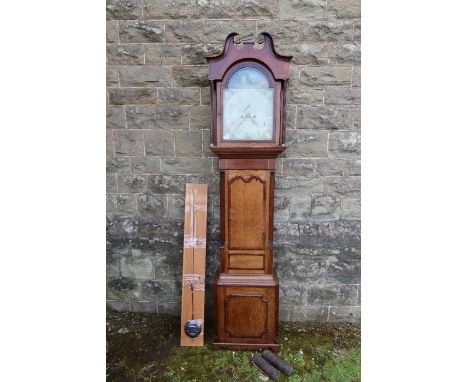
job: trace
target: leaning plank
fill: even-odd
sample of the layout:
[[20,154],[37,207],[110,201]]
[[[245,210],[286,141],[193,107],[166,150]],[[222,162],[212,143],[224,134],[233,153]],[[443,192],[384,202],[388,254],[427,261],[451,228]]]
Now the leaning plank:
[[186,186],[183,260],[182,296],[181,317],[181,346],[203,346],[204,336],[204,310],[205,288],[206,233],[207,217],[207,184],[195,184],[187,183]]

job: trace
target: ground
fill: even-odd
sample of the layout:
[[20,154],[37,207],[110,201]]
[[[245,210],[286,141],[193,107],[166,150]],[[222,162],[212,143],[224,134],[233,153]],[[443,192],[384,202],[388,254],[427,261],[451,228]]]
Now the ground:
[[[212,382],[265,381],[269,379],[249,362],[254,352],[215,351],[210,348],[212,336],[211,325],[208,321],[204,347],[179,347],[180,317],[156,314],[107,311],[107,381],[142,381],[183,382],[208,381]],[[351,382],[360,380],[360,326],[348,324],[322,324],[306,322],[297,323],[281,322],[279,334],[281,346],[279,356],[294,366],[294,374],[288,378],[282,376],[281,380],[290,382],[309,381]]]

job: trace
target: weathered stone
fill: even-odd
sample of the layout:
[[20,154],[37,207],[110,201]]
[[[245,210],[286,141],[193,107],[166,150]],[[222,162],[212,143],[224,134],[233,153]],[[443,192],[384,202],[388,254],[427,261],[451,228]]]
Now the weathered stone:
[[361,23],[359,22],[354,22],[353,37],[353,41],[361,41]]
[[309,256],[300,256],[283,251],[276,251],[275,265],[279,276],[281,280],[291,280],[312,283],[324,282],[326,274],[326,261],[322,259],[315,259]]
[[133,279],[142,280],[148,280],[153,278],[154,276],[152,260],[148,257],[143,258],[123,257],[120,262],[121,272],[122,276]]
[[[286,106],[285,115],[285,128],[288,129],[295,129],[296,111],[296,106],[292,105],[288,105]],[[285,134],[288,135],[289,133]]]
[[127,157],[108,157],[106,163],[106,172],[109,173],[129,173],[130,171],[130,159]]
[[361,59],[361,51],[360,44],[352,43],[349,42],[344,44],[334,44],[330,49],[329,55],[331,63],[338,63],[342,64],[349,63],[360,63]]
[[305,321],[322,322],[326,322],[328,318],[328,306],[291,306],[289,320],[292,321]]
[[307,289],[307,304],[315,306],[318,305],[358,305],[359,287],[358,285],[317,284],[312,284]]
[[360,0],[328,0],[328,4],[327,15],[332,16],[338,18],[360,18]]
[[175,150],[176,156],[201,156],[202,152],[202,135],[201,131],[175,131]]
[[142,65],[144,62],[144,50],[143,45],[137,44],[128,44],[124,45],[114,44],[107,44],[107,60],[110,65]]
[[293,64],[290,65],[289,76],[290,76],[288,82],[288,89],[293,89],[299,87],[300,67],[297,66]]
[[158,303],[158,314],[167,314],[180,317],[181,311],[181,306],[180,302],[166,302],[162,303]]
[[359,66],[354,65],[352,69],[353,73],[352,74],[352,87],[360,87],[361,85],[361,67]]
[[198,106],[189,108],[190,114],[190,129],[210,129],[210,125],[211,113],[209,106]]
[[200,88],[160,88],[158,90],[159,100],[160,104],[165,105],[200,105]]
[[322,132],[307,130],[299,130],[297,131],[289,131],[286,135],[287,144],[286,157],[322,157],[327,155],[327,132]]
[[132,172],[138,174],[153,174],[160,171],[160,157],[153,157],[149,156],[147,157],[131,157],[131,164]]
[[113,133],[115,152],[116,155],[144,155],[144,150],[143,133],[138,131],[132,130],[113,130]]
[[303,195],[320,194],[325,191],[325,187],[324,182],[322,178],[309,177],[303,176],[276,176],[276,185],[277,195],[281,195],[296,196]]
[[209,43],[189,44],[182,46],[182,64],[206,64],[206,56],[218,54],[222,51],[224,46],[220,41],[219,43]]
[[190,18],[196,18],[201,16],[204,7],[199,4],[200,2],[193,0],[145,0],[143,5],[144,17],[149,19],[154,18],[152,19]]
[[141,15],[141,0],[106,0],[106,11],[107,19],[126,19],[124,20],[138,19]]
[[160,130],[154,130],[145,132],[145,151],[147,155],[174,155],[174,136],[173,132]]
[[138,43],[147,43],[151,42],[153,43],[164,42],[164,26],[162,22],[158,22],[145,20],[140,20],[136,21],[119,21],[120,40],[121,42]]
[[109,129],[124,129],[126,128],[125,117],[125,111],[123,106],[107,106],[106,109],[106,127]]
[[262,21],[258,21],[258,33],[267,32],[272,36],[274,41],[298,41],[300,32],[303,27],[303,21],[276,20],[264,20]]
[[330,20],[326,21],[299,21],[301,27],[299,33],[299,39],[309,41],[351,41],[353,37],[353,25],[352,21],[346,20]]
[[194,86],[209,86],[208,75],[208,70],[207,66],[174,66],[172,72],[173,78],[176,84],[176,85],[189,87]]
[[300,75],[300,82],[304,84],[312,86],[329,85],[349,85],[351,82],[351,67],[337,66],[311,66],[305,68],[301,70]]
[[310,219],[311,215],[311,195],[295,195],[291,197],[290,214],[290,222],[306,221]]
[[329,322],[338,322],[361,323],[361,310],[360,306],[330,306],[329,317]]
[[219,196],[219,187],[220,177],[218,172],[214,172],[216,173],[212,173],[197,175],[188,175],[187,179],[187,183],[191,183],[206,184],[208,185],[208,194],[210,195],[210,199],[213,195]]
[[287,304],[304,305],[306,297],[306,289],[303,283],[294,283],[285,281],[285,282],[280,283],[279,290],[279,297],[282,304]]
[[211,134],[210,130],[201,130],[202,134],[202,156],[205,157],[212,157],[216,158],[216,155],[210,150]]
[[189,114],[187,108],[176,106],[128,106],[126,109],[127,125],[129,129],[188,129],[189,119]]
[[334,220],[332,221],[306,222],[298,225],[297,229],[298,229],[300,236],[299,244],[303,246],[311,246],[316,249],[324,248],[333,249],[346,247],[358,250],[360,249],[360,222],[356,220]]
[[325,104],[349,105],[354,104],[360,104],[361,99],[359,94],[361,94],[360,89],[356,89],[347,87],[334,87],[330,88],[325,88],[325,95],[324,100]]
[[311,215],[311,220],[318,221],[322,221],[335,220],[340,217],[340,201],[336,197],[329,195],[322,195],[318,196],[314,196],[312,199]]
[[360,106],[355,106],[353,116],[353,130],[360,130],[361,128],[361,110]]
[[152,86],[171,86],[171,68],[163,66],[125,66],[118,69],[120,80],[120,86],[133,86],[137,87]]
[[166,42],[201,42],[203,39],[203,31],[204,29],[202,20],[179,20],[175,21],[170,21],[165,24]]
[[322,176],[339,175],[343,175],[346,161],[339,159],[320,159],[316,161],[316,174]]
[[118,71],[116,67],[108,66],[106,68],[106,86],[118,86],[119,84]]
[[289,219],[289,208],[290,200],[288,197],[284,196],[275,195],[274,202],[274,217],[275,221],[288,221]]
[[210,105],[211,99],[210,88],[204,87],[202,87],[201,90],[201,105]]
[[114,156],[114,146],[113,131],[109,129],[106,129],[106,155],[109,157]]
[[148,177],[148,187],[151,192],[157,194],[181,194],[185,193],[185,185],[187,181],[187,177],[184,175],[157,175]]
[[112,20],[108,21],[106,21],[106,42],[109,43],[118,43],[119,41],[118,21]]
[[278,52],[282,54],[286,54],[293,55],[292,62],[295,64],[300,65],[309,64],[313,65],[328,64],[328,44],[324,43],[303,43],[282,43],[278,44]]
[[301,106],[303,105],[297,107],[297,116],[296,125],[297,129],[336,130],[334,129],[343,130],[349,130],[352,128],[353,116],[353,108],[350,106]]
[[169,195],[168,198],[168,209],[169,217],[172,218],[178,219],[182,219],[184,218],[185,206],[185,197],[182,195]]
[[164,65],[179,64],[181,59],[181,47],[167,44],[146,44],[145,47],[145,63],[148,64]]
[[106,308],[112,310],[114,310],[120,312],[125,311],[129,311],[130,308],[129,303],[128,301],[123,301],[107,300],[106,303]]
[[300,239],[298,227],[298,224],[294,223],[286,222],[274,222],[274,238],[275,242],[280,242],[284,245],[294,245],[299,244]]
[[106,192],[109,193],[113,193],[117,192],[117,186],[115,174],[107,174],[106,177]]
[[143,216],[149,216],[153,218],[165,218],[167,215],[167,197],[164,195],[154,195],[149,193],[145,193],[138,196],[137,201],[138,209]]
[[241,20],[243,21],[228,20],[224,21],[212,20],[207,20],[205,23],[205,40],[209,42],[224,42],[227,35],[233,32],[240,34],[242,41],[253,41],[255,34],[255,21],[249,21]]
[[109,88],[109,100],[110,104],[118,105],[139,104],[152,104],[157,103],[158,99],[157,94],[157,89],[153,88]]
[[344,172],[344,175],[349,176],[357,175],[361,175],[361,162],[358,158],[358,160],[354,160],[350,159],[351,160],[347,160]]
[[343,218],[350,219],[360,219],[361,215],[361,207],[360,198],[344,198],[342,201],[342,214]]
[[130,310],[133,312],[156,313],[158,313],[158,306],[157,301],[130,301]]
[[329,153],[334,157],[356,157],[360,156],[361,148],[361,138],[360,133],[356,132],[334,132],[330,133],[329,148]]
[[289,19],[293,18],[304,19],[318,19],[325,18],[326,0],[294,0],[292,1],[279,1],[279,17],[282,19]]
[[339,176],[337,177],[327,177],[325,180],[325,186],[327,193],[333,194],[337,194],[343,196],[359,196],[361,190],[361,186],[360,177],[343,177]]
[[117,183],[119,192],[132,193],[138,192],[142,192],[146,191],[147,183],[147,177],[140,175],[118,174],[117,177]]
[[134,214],[136,209],[135,203],[135,199],[134,195],[130,194],[106,194],[106,205],[107,213],[114,215],[130,215]]
[[211,158],[199,158],[179,157],[177,158],[162,158],[161,165],[161,171],[168,173],[179,174],[189,173],[193,174],[211,172],[212,170],[212,162]]
[[107,281],[107,298],[114,300],[127,300],[141,297],[140,296],[139,287],[139,283],[132,279],[123,277],[118,278],[112,278]]
[[283,173],[287,175],[313,175],[315,172],[315,161],[310,159],[283,159]]
[[329,283],[350,284],[360,284],[360,275],[361,265],[360,261],[353,261],[349,260],[345,261],[344,260],[340,261],[331,260],[327,262],[327,275],[326,277]]
[[142,283],[142,297],[150,299],[161,299],[174,296],[174,281],[149,280]]
[[292,89],[288,90],[287,95],[287,103],[290,104],[317,105],[322,105],[323,103],[324,92],[320,89],[306,88],[302,88],[298,89]]

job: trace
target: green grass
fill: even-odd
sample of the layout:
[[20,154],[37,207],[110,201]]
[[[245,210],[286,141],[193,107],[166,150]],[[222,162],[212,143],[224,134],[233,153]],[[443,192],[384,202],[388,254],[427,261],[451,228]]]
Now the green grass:
[[[252,352],[228,351],[215,351],[210,349],[212,334],[209,329],[211,325],[207,323],[206,343],[205,347],[179,347],[180,322],[178,317],[141,313],[126,313],[107,312],[107,381],[142,381],[183,382],[218,381],[222,382],[257,381],[267,380],[251,362]],[[354,382],[360,380],[360,329],[357,325],[343,324],[322,324],[306,323],[281,323],[279,336],[281,345],[280,357],[293,365],[295,373],[288,378],[282,375],[281,381],[297,382],[304,381]]]

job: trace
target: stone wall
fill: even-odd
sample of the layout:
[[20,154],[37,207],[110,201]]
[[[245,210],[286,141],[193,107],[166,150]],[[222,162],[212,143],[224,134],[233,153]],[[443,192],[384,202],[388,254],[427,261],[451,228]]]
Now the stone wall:
[[219,182],[217,158],[209,151],[209,86],[204,55],[219,52],[226,36],[231,32],[238,32],[246,42],[262,31],[267,31],[273,36],[279,52],[293,55],[287,105],[287,150],[277,161],[275,213],[275,263],[280,279],[280,319],[285,320],[359,321],[360,312],[360,0],[181,0],[107,0],[107,305],[120,310],[127,310],[178,313],[181,296],[181,271],[184,194],[186,182],[209,183],[209,199],[207,271],[207,316],[212,315],[212,279],[218,264],[217,252],[219,244]]

